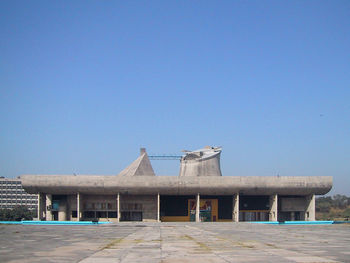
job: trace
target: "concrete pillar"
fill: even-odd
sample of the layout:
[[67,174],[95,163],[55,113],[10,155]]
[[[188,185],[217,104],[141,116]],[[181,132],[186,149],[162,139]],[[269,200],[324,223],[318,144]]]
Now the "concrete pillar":
[[44,217],[45,211],[45,207],[46,199],[45,201],[46,197],[45,194],[41,193],[39,193],[38,196],[38,205],[37,216],[39,221],[42,220],[45,216]]
[[58,221],[66,221],[67,219],[67,204],[65,203],[60,203],[59,207],[58,216]]
[[160,222],[160,195],[158,192],[157,197],[157,222]]
[[42,207],[41,202],[41,195],[39,192],[37,195],[38,202],[37,211],[37,219],[40,221],[42,217],[41,214],[42,214],[41,211]]
[[239,222],[239,194],[235,194],[233,197],[233,202],[232,217],[232,221],[235,222]]
[[200,222],[200,194],[198,193],[196,197],[196,222]]
[[120,215],[121,217],[120,208],[120,195],[118,192],[116,201],[117,211],[117,222],[120,222]]
[[82,214],[82,196],[78,191],[77,196],[77,221],[81,221],[83,217]]
[[50,194],[46,194],[46,219],[47,221],[51,221],[53,220],[52,215],[52,195]]
[[277,221],[278,219],[278,198],[277,194],[274,194],[270,196],[270,200],[269,205],[270,203],[269,217],[269,221]]
[[314,196],[313,194],[306,197],[306,204],[305,217],[305,221],[315,221],[315,194]]

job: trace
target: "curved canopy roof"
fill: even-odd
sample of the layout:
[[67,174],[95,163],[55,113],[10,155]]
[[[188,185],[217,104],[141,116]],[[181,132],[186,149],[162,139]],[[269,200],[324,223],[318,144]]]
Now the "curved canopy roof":
[[237,193],[256,195],[268,195],[272,194],[291,195],[326,194],[332,187],[332,177],[322,176],[299,177],[261,176],[252,176],[240,177],[234,176],[212,177],[199,177],[195,176],[191,177],[167,176],[135,176],[131,177],[117,176],[85,175],[22,175],[22,187],[31,193],[73,194],[77,192],[91,194],[115,194],[119,193],[126,194],[155,194],[159,193],[165,195],[186,195],[198,193],[208,195],[229,195]]

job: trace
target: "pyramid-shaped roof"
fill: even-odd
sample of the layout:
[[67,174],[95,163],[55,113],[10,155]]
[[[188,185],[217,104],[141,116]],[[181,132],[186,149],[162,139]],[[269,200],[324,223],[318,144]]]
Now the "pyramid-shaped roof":
[[155,176],[155,174],[147,154],[145,150],[141,148],[141,154],[138,158],[122,171],[117,175],[119,176]]

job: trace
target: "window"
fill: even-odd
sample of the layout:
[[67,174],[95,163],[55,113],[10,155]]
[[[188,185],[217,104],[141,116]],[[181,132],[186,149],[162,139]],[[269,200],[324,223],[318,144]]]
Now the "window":
[[108,212],[108,218],[117,218],[117,212]]
[[77,218],[77,211],[72,211],[72,213],[71,217],[73,218]]
[[128,211],[142,211],[142,204],[134,203],[125,203],[127,204],[122,204],[121,209],[121,210]]
[[83,213],[85,218],[95,218],[95,211],[84,211],[84,213]]
[[121,221],[142,221],[142,212],[122,212],[121,215]]

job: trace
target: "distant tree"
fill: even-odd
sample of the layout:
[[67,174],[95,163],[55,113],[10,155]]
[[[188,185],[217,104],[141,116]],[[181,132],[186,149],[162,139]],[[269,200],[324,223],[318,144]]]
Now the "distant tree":
[[349,198],[347,196],[343,195],[342,195],[336,194],[338,195],[334,195],[332,199],[333,199],[333,206],[337,208],[344,209],[349,205]]
[[10,209],[1,209],[0,212],[0,220],[3,221],[12,221],[12,213]]
[[316,208],[317,214],[319,219],[326,219],[328,220],[339,219],[343,218],[347,220],[350,218],[350,197],[344,196],[346,195],[340,195],[338,194],[331,197],[330,196],[326,197],[318,197],[316,200]]
[[29,210],[26,206],[17,206],[12,209],[1,209],[0,212],[0,220],[3,221],[15,221],[28,220],[32,220],[35,215],[35,211],[33,211]]
[[333,201],[331,197],[320,197],[316,199],[316,211],[319,212],[329,212],[332,205]]
[[349,220],[350,216],[350,208],[346,208],[348,209],[345,209],[344,214],[343,212],[344,217],[348,218]]

